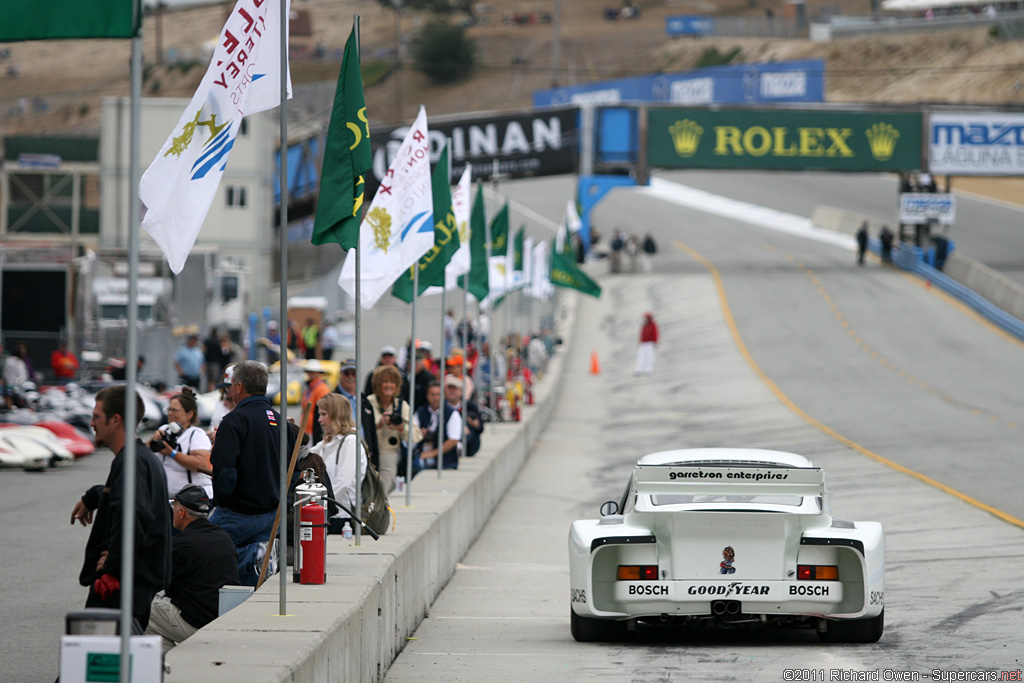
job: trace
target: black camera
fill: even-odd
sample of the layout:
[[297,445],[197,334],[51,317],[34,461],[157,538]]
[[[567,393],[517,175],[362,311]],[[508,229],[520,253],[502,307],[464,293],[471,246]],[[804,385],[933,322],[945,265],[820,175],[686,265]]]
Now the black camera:
[[401,425],[403,421],[401,414],[391,413],[388,417],[389,424],[396,426]]
[[164,431],[162,440],[154,436],[151,440],[148,445],[151,450],[155,452],[160,451],[166,446],[171,448],[172,450],[176,448],[179,435],[185,430],[180,423],[170,422]]

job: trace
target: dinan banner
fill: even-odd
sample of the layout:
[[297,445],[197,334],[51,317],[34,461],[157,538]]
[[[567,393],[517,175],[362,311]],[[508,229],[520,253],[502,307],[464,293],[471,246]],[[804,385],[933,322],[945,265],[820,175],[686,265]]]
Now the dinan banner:
[[[496,160],[498,173],[507,178],[573,173],[576,169],[577,140],[579,112],[574,108],[548,109],[534,113],[431,119],[429,126],[429,139],[432,164],[436,162],[449,137],[452,142],[452,179],[459,179],[467,162],[471,164],[473,180],[492,178]],[[403,126],[387,130],[373,129],[371,136],[373,162],[370,177],[366,178],[366,197],[372,197],[382,177],[400,146],[409,126]]]
[[931,113],[929,125],[929,170],[936,174],[963,175],[1024,175],[1024,114],[992,113],[944,113]]
[[879,112],[791,111],[750,109],[736,110],[712,110],[669,108],[650,108],[648,123],[648,158],[650,166],[673,168],[732,168],[793,170],[816,169],[836,171],[897,171],[919,169],[922,164],[921,114]]

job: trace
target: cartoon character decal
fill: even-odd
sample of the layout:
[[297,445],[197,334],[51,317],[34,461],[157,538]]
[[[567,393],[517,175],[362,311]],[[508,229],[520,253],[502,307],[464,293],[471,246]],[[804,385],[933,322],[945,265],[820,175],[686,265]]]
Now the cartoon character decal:
[[723,551],[723,560],[720,564],[720,574],[734,574],[736,570],[733,564],[735,557],[735,550],[730,546],[726,546]]

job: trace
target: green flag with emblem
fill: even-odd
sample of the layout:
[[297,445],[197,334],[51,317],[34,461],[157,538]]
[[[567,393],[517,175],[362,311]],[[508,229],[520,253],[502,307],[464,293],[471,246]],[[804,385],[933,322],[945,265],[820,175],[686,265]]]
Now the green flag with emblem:
[[550,282],[555,286],[575,289],[596,298],[601,296],[601,287],[575,264],[571,252],[565,251],[560,253],[552,249],[551,259]]
[[449,151],[446,145],[432,173],[432,203],[435,222],[434,231],[434,246],[400,277],[392,288],[392,295],[411,304],[414,280],[414,268],[419,268],[417,295],[422,294],[428,287],[435,286],[443,287],[445,283],[445,268],[460,245],[460,240],[453,210],[451,191],[449,183]]
[[[473,203],[470,221],[470,270],[468,274],[468,290],[478,301],[482,301],[489,293],[487,256],[486,245],[486,217],[482,185],[478,184],[476,197]],[[465,275],[459,278],[459,287],[466,287]]]
[[365,182],[364,175],[372,166],[369,129],[358,52],[356,46],[357,35],[354,28],[346,44],[334,100],[325,147],[320,186],[312,238],[312,244],[339,243],[344,250],[357,248]]

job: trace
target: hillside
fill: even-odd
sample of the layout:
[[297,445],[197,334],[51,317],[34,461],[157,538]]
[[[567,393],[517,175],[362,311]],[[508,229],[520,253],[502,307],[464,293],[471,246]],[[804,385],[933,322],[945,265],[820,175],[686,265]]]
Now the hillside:
[[[493,0],[490,5],[477,5],[481,23],[469,30],[477,42],[479,68],[470,80],[444,87],[431,87],[425,77],[409,67],[366,89],[371,121],[388,122],[413,118],[417,104],[423,103],[431,114],[527,107],[534,89],[661,71],[682,71],[693,67],[707,48],[741,49],[738,61],[765,61],[819,57],[827,61],[827,100],[834,102],[905,102],[1024,103],[1024,43],[996,41],[985,30],[838,40],[828,43],[788,40],[740,39],[669,39],[664,32],[665,15],[698,11],[761,16],[767,6],[774,6],[776,16],[783,16],[782,3],[751,0],[692,0],[658,0],[642,3],[642,15],[638,20],[609,22],[602,18],[603,3],[582,0],[566,1],[563,6],[561,67],[556,71],[552,63],[553,27],[552,23],[517,24],[506,20],[513,11],[539,17],[552,6],[538,1]],[[20,73],[0,79],[0,122],[3,134],[96,133],[99,97],[129,93],[128,66],[130,47],[126,41],[47,41],[10,45],[10,58],[0,65],[5,70],[15,63]],[[155,16],[146,16],[143,51],[149,65],[143,91],[146,95],[190,97],[207,65],[202,56],[203,44],[215,37],[231,4],[164,12],[159,25]],[[293,77],[297,82],[334,81],[339,63],[332,58],[343,48],[355,11],[361,12],[364,64],[375,58],[391,60],[396,42],[396,16],[376,3],[351,0],[302,0],[293,7],[310,11],[312,36],[293,38],[293,47],[312,55],[317,44],[329,58],[294,60]],[[158,36],[164,48],[193,63],[190,68],[155,66]],[[403,13],[401,25],[406,41],[426,22],[423,14]],[[859,3],[843,0],[827,7],[853,12]],[[404,104],[402,115],[396,112],[400,96]],[[810,16],[821,9],[809,3]]]

